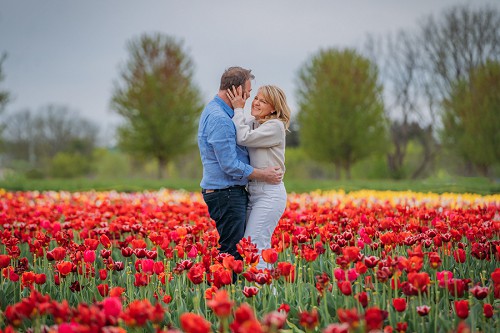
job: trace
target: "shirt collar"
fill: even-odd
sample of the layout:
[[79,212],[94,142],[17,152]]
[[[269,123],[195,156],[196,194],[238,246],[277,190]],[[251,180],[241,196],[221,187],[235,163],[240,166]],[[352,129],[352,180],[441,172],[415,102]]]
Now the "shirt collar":
[[234,111],[229,105],[224,102],[224,100],[217,95],[216,95],[214,99],[222,108],[228,115],[231,119],[234,115]]

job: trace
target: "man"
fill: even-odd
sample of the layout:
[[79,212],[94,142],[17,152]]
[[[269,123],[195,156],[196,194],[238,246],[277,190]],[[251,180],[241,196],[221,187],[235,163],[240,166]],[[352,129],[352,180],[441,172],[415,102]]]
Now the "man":
[[237,259],[242,259],[235,247],[244,236],[246,220],[246,211],[248,199],[246,189],[249,178],[279,185],[283,174],[279,166],[257,169],[249,165],[248,153],[245,147],[236,144],[236,129],[232,119],[234,112],[233,106],[226,94],[228,89],[235,87],[242,90],[245,100],[249,97],[251,89],[251,81],[254,77],[250,70],[239,67],[230,67],[222,75],[218,94],[207,104],[200,117],[198,133],[198,143],[203,169],[203,177],[200,184],[204,200],[207,205],[210,216],[216,223],[216,227],[219,234],[220,252],[230,253]]

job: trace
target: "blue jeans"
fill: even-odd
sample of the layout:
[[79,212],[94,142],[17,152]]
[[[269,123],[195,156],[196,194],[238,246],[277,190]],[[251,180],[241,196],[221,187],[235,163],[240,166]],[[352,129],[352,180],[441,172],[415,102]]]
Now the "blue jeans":
[[244,186],[238,186],[225,189],[217,190],[213,192],[203,191],[203,198],[208,207],[209,215],[215,221],[217,230],[219,234],[219,251],[233,255],[236,259],[241,260],[242,258],[235,247],[243,237],[245,232],[246,218],[246,212],[248,200],[248,194]]

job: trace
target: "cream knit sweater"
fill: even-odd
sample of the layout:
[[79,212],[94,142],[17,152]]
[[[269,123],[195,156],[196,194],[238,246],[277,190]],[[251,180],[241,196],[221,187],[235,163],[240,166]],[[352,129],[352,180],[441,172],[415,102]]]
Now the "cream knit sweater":
[[236,127],[238,144],[247,147],[249,153],[250,163],[254,168],[262,169],[271,166],[279,166],[285,173],[285,130],[284,123],[280,120],[274,119],[269,120],[261,124],[252,118],[247,122],[242,108],[236,108],[232,119]]

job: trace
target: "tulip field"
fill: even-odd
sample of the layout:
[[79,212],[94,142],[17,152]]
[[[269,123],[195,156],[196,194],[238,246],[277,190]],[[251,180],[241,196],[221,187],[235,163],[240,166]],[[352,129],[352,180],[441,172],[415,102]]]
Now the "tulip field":
[[[289,193],[286,210],[273,235],[272,246],[260,255],[250,239],[244,239],[237,245],[243,261],[218,251],[218,234],[200,193],[168,190],[137,192],[11,192],[0,190],[0,332],[179,332],[196,333],[219,332],[269,333],[314,332],[500,332],[500,195],[448,194],[378,191]],[[255,266],[260,259],[268,262],[268,269],[258,270]],[[233,273],[237,279],[231,284]]]

